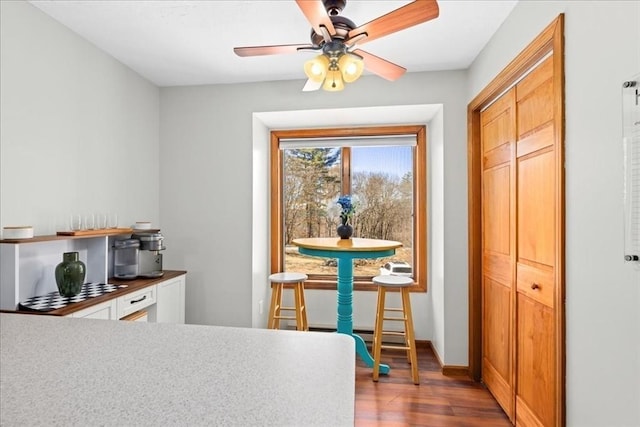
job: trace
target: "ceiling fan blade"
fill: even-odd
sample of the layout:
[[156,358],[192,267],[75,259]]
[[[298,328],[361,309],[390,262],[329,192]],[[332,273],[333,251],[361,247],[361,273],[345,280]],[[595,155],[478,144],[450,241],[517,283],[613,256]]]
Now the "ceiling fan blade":
[[295,44],[289,45],[260,46],[239,47],[235,47],[234,51],[237,55],[242,57],[251,56],[255,56],[279,54],[295,53],[300,49],[311,49],[315,48],[311,45]]
[[399,78],[406,72],[405,68],[386,60],[364,51],[360,49],[357,49],[352,52],[359,55],[363,58],[365,69],[386,79],[386,80],[393,81]]
[[439,11],[437,0],[415,0],[415,1],[377,18],[350,31],[347,38],[348,40],[361,34],[366,33],[367,37],[360,41],[359,44],[365,43],[387,35],[410,27],[438,17]]
[[322,81],[316,82],[315,82],[310,79],[308,79],[304,86],[302,90],[303,92],[312,91],[316,91],[320,89],[323,83]]
[[332,36],[336,34],[336,32],[332,22],[326,10],[322,0],[296,0],[296,2],[303,13],[317,34],[322,34],[321,26],[324,26]]

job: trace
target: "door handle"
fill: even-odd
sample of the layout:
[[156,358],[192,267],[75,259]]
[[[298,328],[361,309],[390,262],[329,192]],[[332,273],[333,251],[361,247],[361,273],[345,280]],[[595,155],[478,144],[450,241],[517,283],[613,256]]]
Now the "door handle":
[[537,283],[532,283],[531,288],[533,290],[535,290],[540,289],[540,285]]

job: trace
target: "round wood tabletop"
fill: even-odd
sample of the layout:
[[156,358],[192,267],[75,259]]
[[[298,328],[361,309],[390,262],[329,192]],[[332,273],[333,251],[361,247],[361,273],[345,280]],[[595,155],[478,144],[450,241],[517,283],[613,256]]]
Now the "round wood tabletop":
[[294,245],[304,248],[331,251],[359,252],[376,251],[383,251],[402,247],[402,243],[395,241],[375,239],[361,238],[342,239],[338,238],[299,238],[292,241]]

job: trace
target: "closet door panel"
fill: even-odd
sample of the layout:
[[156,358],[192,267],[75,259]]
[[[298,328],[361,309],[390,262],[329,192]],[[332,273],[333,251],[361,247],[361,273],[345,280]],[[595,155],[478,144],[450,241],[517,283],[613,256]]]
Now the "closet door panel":
[[501,406],[508,412],[513,406],[513,398],[514,394],[512,380],[513,369],[511,352],[512,344],[511,318],[512,314],[511,299],[512,292],[509,286],[485,276],[483,291],[483,306],[487,308],[484,312],[483,324],[485,337],[483,341],[483,380]]
[[552,56],[542,63],[521,81],[517,85],[517,132],[519,140],[535,130],[541,125],[548,122],[552,122],[554,118],[553,85],[553,67]]
[[515,100],[515,91],[511,90],[497,100],[482,113],[482,150],[485,155],[494,149],[503,145],[513,143],[515,126],[513,109]]
[[553,87],[551,68],[553,58],[549,57],[516,86],[518,139],[516,145],[517,219],[517,251],[516,274],[517,279],[516,316],[516,357],[515,361],[516,381],[516,424],[524,426],[554,426],[556,421],[556,329],[556,321],[554,312],[556,288],[556,250],[558,238],[557,215],[557,168],[553,108]]
[[514,287],[512,246],[511,183],[512,169],[509,164],[484,171],[483,204],[484,227],[483,256],[485,260],[483,271],[483,356],[482,361],[484,382],[508,415],[513,418],[514,399],[513,368],[513,303]]
[[483,197],[485,202],[483,206],[483,212],[485,220],[484,235],[483,245],[485,253],[489,253],[500,254],[510,256],[510,225],[511,221],[510,208],[510,184],[511,168],[507,165],[492,169],[484,172],[484,178]]
[[514,315],[515,297],[515,220],[514,216],[515,202],[515,90],[511,89],[483,112],[481,118],[483,163],[482,186],[482,238],[483,261],[482,284],[483,347],[482,365],[483,381],[512,421],[515,421],[514,354],[514,343],[515,319]]
[[554,328],[554,315],[552,309],[529,298],[525,295],[519,293],[517,300],[518,334],[517,349],[517,379],[516,419],[517,425],[528,426],[553,426],[555,417],[554,406],[556,397],[555,390],[555,370],[554,337],[552,332]]
[[518,227],[518,262],[527,261],[553,267],[555,257],[555,192],[554,167],[555,163],[554,152],[550,149],[545,149],[545,151],[533,153],[518,159]]

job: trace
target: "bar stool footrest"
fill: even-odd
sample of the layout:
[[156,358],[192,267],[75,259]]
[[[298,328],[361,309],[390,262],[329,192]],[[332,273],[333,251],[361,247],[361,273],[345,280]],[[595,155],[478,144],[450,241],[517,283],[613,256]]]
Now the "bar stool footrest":
[[406,332],[398,331],[382,331],[381,333],[382,335],[401,336],[406,336]]
[[405,318],[395,317],[383,317],[383,320],[386,321],[401,321],[403,322],[407,320]]
[[381,345],[380,347],[381,349],[396,350],[405,350],[403,351],[409,350],[412,348],[408,346],[392,345]]

